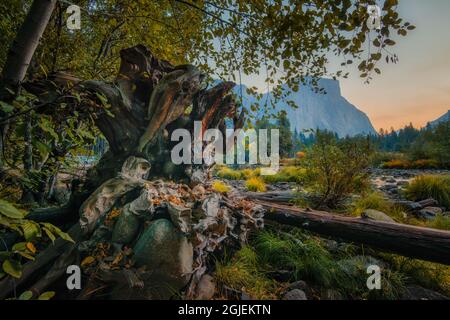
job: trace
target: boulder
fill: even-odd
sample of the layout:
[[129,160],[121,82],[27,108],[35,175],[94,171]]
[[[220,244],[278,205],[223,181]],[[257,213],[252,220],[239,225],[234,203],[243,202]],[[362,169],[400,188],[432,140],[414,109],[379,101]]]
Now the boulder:
[[285,294],[282,299],[283,300],[308,300],[306,296],[305,292],[299,289],[293,289]]
[[367,209],[363,211],[361,215],[361,218],[373,220],[378,221],[382,221],[386,222],[395,223],[395,220],[394,220],[386,214],[380,211],[371,209]]
[[419,210],[423,208],[423,207],[420,203],[411,201],[396,201],[395,204],[401,207],[410,212],[418,211]]
[[309,288],[306,282],[302,280],[300,280],[289,284],[287,288],[289,290],[299,289],[300,290],[305,291],[305,292],[309,290]]
[[131,243],[135,238],[139,230],[140,225],[140,221],[138,217],[128,210],[127,211],[125,207],[123,211],[119,217],[114,227],[112,235],[112,240],[113,242],[126,245]]
[[149,291],[149,295],[154,299],[167,299],[179,292],[188,282],[193,269],[193,248],[191,244],[183,233],[177,230],[173,224],[168,219],[158,219],[151,224],[142,234],[138,240],[134,248],[134,259],[136,267],[144,267],[149,272],[144,282],[146,283],[145,288]]
[[433,219],[438,215],[439,215],[443,213],[443,211],[441,208],[435,207],[427,207],[418,211],[416,214],[419,218],[428,219]]
[[204,275],[203,275],[198,284],[196,290],[195,296],[197,300],[208,300],[212,299],[215,293],[215,291],[216,285],[213,277],[207,274],[206,274]]

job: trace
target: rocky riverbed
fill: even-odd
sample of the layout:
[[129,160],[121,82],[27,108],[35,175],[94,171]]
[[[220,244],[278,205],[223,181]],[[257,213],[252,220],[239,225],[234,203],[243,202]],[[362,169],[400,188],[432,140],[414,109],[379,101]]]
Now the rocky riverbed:
[[402,198],[402,191],[409,182],[418,176],[425,175],[450,175],[450,170],[417,170],[377,169],[372,169],[370,173],[371,173],[371,182],[373,187],[378,190],[382,192],[392,199],[399,200]]

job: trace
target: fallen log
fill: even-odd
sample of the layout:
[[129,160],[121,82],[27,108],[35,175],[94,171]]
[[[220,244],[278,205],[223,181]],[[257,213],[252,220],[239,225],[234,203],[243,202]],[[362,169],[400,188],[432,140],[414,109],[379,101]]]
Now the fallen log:
[[348,241],[367,245],[375,248],[413,258],[450,265],[450,232],[401,224],[376,221],[366,219],[341,216],[319,211],[301,209],[283,205],[259,201],[254,202],[261,205],[268,212],[264,215],[265,220],[277,222],[283,224],[302,228],[322,235],[336,237]]
[[265,201],[275,203],[288,203],[295,199],[296,197],[295,193],[291,191],[274,191],[272,192],[265,192],[261,193],[257,192],[246,192],[242,194],[245,198],[253,200]]

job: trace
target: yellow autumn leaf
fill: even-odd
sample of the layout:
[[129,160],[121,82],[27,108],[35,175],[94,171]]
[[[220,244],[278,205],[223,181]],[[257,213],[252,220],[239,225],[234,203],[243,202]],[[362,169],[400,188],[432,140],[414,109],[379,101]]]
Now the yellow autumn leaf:
[[82,267],[87,266],[93,263],[94,261],[95,263],[95,258],[92,256],[87,256],[86,259],[85,257],[81,263],[81,265]]
[[33,243],[29,242],[27,242],[26,247],[28,250],[34,254],[35,254],[37,250]]

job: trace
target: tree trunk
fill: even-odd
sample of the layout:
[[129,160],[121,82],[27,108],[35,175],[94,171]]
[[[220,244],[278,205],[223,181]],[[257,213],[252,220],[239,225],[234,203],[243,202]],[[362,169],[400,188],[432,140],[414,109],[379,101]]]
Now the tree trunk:
[[409,257],[450,265],[450,232],[407,225],[375,221],[366,219],[346,217],[335,215],[325,212],[306,210],[265,202],[257,202],[267,210],[267,214],[264,216],[265,220],[274,221],[280,223],[305,229],[322,235],[335,237],[360,244],[365,244],[379,249]]
[[9,51],[2,73],[2,79],[5,85],[10,86],[17,86],[25,77],[29,65],[36,49],[54,10],[56,2],[56,0],[34,0],[30,9]]

